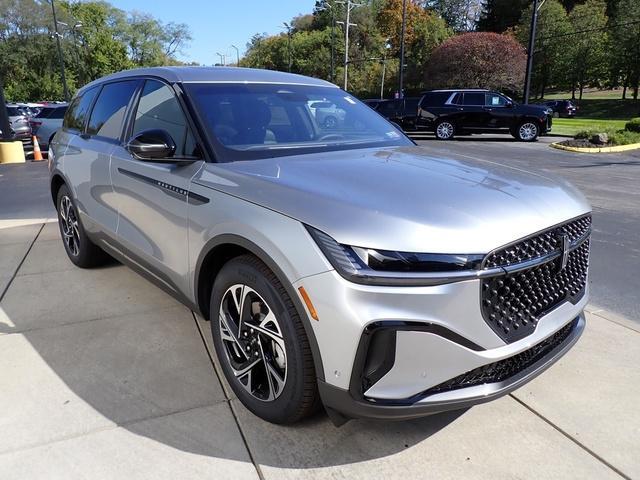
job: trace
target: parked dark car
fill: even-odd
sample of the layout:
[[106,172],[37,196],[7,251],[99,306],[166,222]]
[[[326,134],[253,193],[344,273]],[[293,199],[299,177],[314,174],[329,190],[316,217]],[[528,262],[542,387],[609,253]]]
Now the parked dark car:
[[499,92],[481,89],[453,89],[451,90],[436,90],[425,92],[420,101],[417,116],[417,127],[434,131],[437,138],[443,140],[451,139],[454,135],[462,133],[483,133],[508,132],[520,141],[535,141],[538,136],[551,130],[552,120],[551,110],[544,106],[518,104],[507,96]]
[[554,114],[560,117],[568,118],[573,117],[577,114],[578,107],[570,100],[549,100],[540,104],[552,109]]
[[416,124],[417,114],[420,97],[406,97],[402,99],[376,100],[364,100],[364,102],[383,116],[399,125],[405,130],[416,130]]

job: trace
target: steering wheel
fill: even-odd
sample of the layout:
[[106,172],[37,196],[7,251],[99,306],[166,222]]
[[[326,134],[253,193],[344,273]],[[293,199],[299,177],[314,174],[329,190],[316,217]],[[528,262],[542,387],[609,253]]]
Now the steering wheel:
[[329,133],[322,136],[318,138],[318,141],[335,140],[343,140],[345,139],[344,135],[340,134],[333,133]]

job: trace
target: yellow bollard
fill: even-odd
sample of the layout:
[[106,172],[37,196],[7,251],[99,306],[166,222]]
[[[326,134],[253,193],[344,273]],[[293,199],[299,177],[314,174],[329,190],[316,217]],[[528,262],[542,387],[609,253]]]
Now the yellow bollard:
[[21,141],[0,141],[0,164],[7,163],[25,163],[25,157],[23,145]]

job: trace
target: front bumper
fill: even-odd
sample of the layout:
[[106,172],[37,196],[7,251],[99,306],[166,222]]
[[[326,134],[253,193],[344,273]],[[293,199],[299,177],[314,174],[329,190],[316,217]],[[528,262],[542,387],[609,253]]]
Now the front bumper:
[[[511,376],[492,383],[485,383],[464,388],[456,388],[440,393],[431,394],[427,393],[415,395],[411,398],[402,401],[365,398],[353,383],[348,391],[322,381],[319,382],[319,391],[324,404],[336,422],[350,418],[368,418],[406,420],[451,410],[463,409],[501,397],[527,383],[547,369],[567,352],[578,340],[585,328],[585,319],[582,312],[554,335],[562,334],[562,338],[545,354]],[[531,351],[535,348],[544,341],[532,346]],[[527,354],[527,350],[520,353]]]

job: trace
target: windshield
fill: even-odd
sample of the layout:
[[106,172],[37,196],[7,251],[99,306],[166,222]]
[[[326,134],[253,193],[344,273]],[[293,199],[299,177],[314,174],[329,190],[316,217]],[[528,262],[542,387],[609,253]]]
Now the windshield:
[[223,161],[246,160],[303,153],[383,146],[411,145],[410,141],[390,123],[352,96],[337,88],[294,85],[266,84],[184,84],[217,149],[224,150]]

